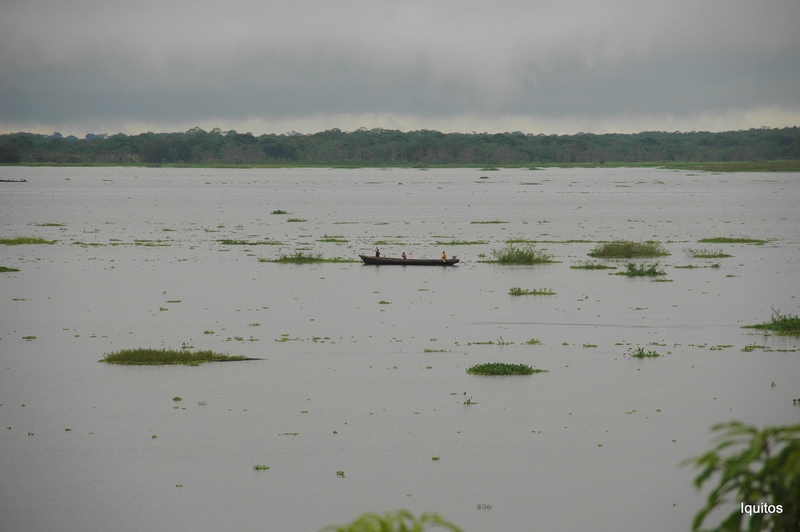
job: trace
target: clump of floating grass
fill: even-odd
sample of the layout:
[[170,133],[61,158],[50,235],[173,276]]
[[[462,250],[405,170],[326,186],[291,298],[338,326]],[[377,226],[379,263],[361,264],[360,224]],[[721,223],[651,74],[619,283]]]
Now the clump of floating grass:
[[690,258],[727,258],[732,257],[732,255],[718,251],[714,251],[704,248],[702,249],[684,248],[684,253]]
[[631,262],[626,265],[626,271],[616,273],[613,275],[622,275],[631,277],[642,276],[654,276],[667,275],[663,270],[658,268],[658,262],[652,263],[651,264],[645,263],[638,265]]
[[635,350],[629,350],[628,355],[632,357],[639,358],[654,358],[662,356],[654,351],[645,351],[643,347],[639,347]]
[[509,295],[515,296],[530,295],[555,295],[555,292],[547,288],[530,290],[519,287],[512,287],[509,292]]
[[21,270],[14,268],[10,267],[0,266],[0,273],[13,272],[18,272]]
[[473,221],[469,223],[474,224],[505,224],[510,223],[506,221],[496,220],[490,220],[488,221]]
[[233,356],[206,350],[192,352],[180,349],[159,349],[136,348],[132,349],[125,349],[107,354],[99,361],[111,364],[134,365],[185,365],[196,366],[204,362],[238,361],[243,360],[256,360],[242,355]]
[[254,465],[253,468],[255,470],[269,470],[270,468],[269,466],[265,465]]
[[357,262],[357,261],[338,257],[332,258],[324,258],[322,253],[301,250],[297,250],[291,254],[280,253],[279,259],[274,259],[258,258],[258,262],[268,262],[288,264],[321,263],[325,262],[330,263],[344,263]]
[[738,243],[761,245],[765,244],[767,242],[765,240],[755,239],[744,237],[739,238],[731,237],[715,237],[711,238],[704,238],[697,241],[703,243],[733,244]]
[[286,211],[282,210],[279,210],[281,209],[273,211],[269,214],[277,215],[281,215],[290,214]]
[[541,341],[533,338],[529,340],[525,342],[524,341],[524,345],[536,345],[541,344]]
[[479,240],[475,241],[455,240],[449,241],[436,241],[435,244],[437,246],[451,246],[472,245],[479,245],[488,244],[488,241]]
[[287,222],[298,223],[306,222],[309,220],[305,219],[294,218],[290,218],[286,220]]
[[349,241],[342,235],[336,235],[330,236],[326,234],[317,241],[324,243],[348,243]]
[[548,370],[534,368],[525,364],[491,363],[486,363],[471,366],[465,371],[470,374],[483,375],[528,375],[536,373],[547,372]]
[[652,241],[637,242],[621,240],[598,244],[588,255],[597,258],[647,258],[661,256],[666,256],[671,254],[658,242]]
[[492,250],[492,255],[497,263],[504,264],[527,264],[554,263],[553,256],[541,250],[537,250],[530,245],[517,246],[510,244],[503,248],[498,250]]
[[769,322],[747,326],[744,328],[749,328],[774,332],[776,334],[780,336],[800,336],[800,316],[788,314],[780,314],[780,312],[773,309],[773,314]]
[[222,239],[216,241],[224,245],[240,245],[244,246],[263,245],[281,245],[281,242],[277,241],[266,240],[258,241],[239,240],[233,239]]
[[570,269],[598,270],[612,269],[616,269],[616,267],[603,264],[593,261],[589,260],[585,260],[574,265],[570,266]]
[[0,238],[0,245],[18,245],[41,244],[53,244],[57,241],[55,240],[50,241],[40,237],[15,236],[10,238]]

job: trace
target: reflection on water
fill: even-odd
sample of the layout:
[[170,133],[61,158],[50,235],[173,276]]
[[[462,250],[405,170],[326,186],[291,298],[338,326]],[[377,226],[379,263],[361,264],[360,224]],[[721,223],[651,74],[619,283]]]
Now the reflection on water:
[[[0,189],[0,238],[34,235],[59,241],[51,246],[0,246],[0,265],[21,270],[0,275],[0,419],[0,527],[3,531],[168,530],[319,530],[323,525],[348,522],[364,511],[435,511],[469,531],[518,530],[686,530],[704,497],[692,489],[693,471],[678,464],[710,447],[710,425],[734,419],[761,425],[795,422],[800,368],[797,338],[764,337],[740,326],[768,320],[772,309],[798,314],[800,283],[798,240],[800,183],[794,174],[695,174],[652,169],[418,170],[67,168],[4,168],[3,178],[29,180]],[[660,240],[672,255],[658,259],[669,283],[573,269],[600,240]],[[192,367],[115,367],[96,363],[105,353],[125,347],[193,347],[264,358],[260,361]],[[378,246],[386,256],[439,257],[443,250],[462,259],[460,267],[375,267],[354,263],[286,265],[257,261],[300,250],[351,259]],[[508,241],[534,241],[561,262],[531,267],[509,267],[481,262]],[[550,371],[527,377],[489,378],[465,374],[469,365],[494,361],[529,364]],[[768,240],[764,245],[697,243],[700,237],[743,236]],[[725,250],[732,258],[691,259],[685,248]],[[509,296],[511,287],[553,290],[552,296]],[[639,361],[625,354],[638,346],[664,356]]]

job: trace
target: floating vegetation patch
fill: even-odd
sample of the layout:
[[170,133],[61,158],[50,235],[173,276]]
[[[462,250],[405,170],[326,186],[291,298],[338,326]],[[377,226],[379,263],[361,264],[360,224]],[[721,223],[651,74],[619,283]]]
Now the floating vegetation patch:
[[642,276],[654,276],[667,275],[662,269],[658,269],[659,262],[649,264],[645,263],[638,265],[632,262],[629,262],[626,267],[626,271],[618,272],[612,275],[622,275],[631,277]]
[[224,245],[239,245],[243,246],[266,245],[281,245],[282,243],[278,241],[265,240],[259,241],[238,240],[232,239],[222,239],[216,241]]
[[39,227],[62,227],[66,225],[67,224],[61,223],[35,223],[32,225]]
[[192,352],[180,349],[159,349],[135,348],[133,349],[125,349],[107,354],[99,361],[111,364],[134,365],[170,365],[174,364],[196,366],[204,362],[238,361],[245,360],[259,360],[241,355],[232,356],[207,350]]
[[270,214],[277,215],[283,215],[290,214],[286,211],[282,210],[278,209],[280,210],[275,210],[270,213]]
[[598,270],[612,269],[616,269],[616,267],[603,264],[594,261],[586,260],[571,266],[570,265],[570,269]]
[[554,263],[553,256],[541,250],[537,250],[530,245],[517,246],[509,243],[505,248],[497,250],[492,250],[491,254],[495,258],[494,262],[502,264],[521,264],[525,265],[545,263]]
[[479,245],[488,244],[489,242],[481,240],[474,241],[456,240],[449,241],[436,241],[435,244],[437,246],[453,246],[474,245]]
[[54,240],[50,241],[40,237],[15,236],[10,238],[0,238],[0,245],[18,245],[41,244],[53,244],[58,241]]
[[684,248],[684,252],[688,257],[693,258],[727,258],[732,257],[732,255],[725,253],[717,251],[716,252],[705,248],[702,249]]
[[512,287],[509,292],[509,295],[515,296],[530,295],[555,295],[556,293],[551,290],[546,288],[529,290],[518,287]]
[[255,470],[269,470],[270,468],[269,466],[265,465],[254,465],[253,468]]
[[766,243],[766,240],[748,238],[744,237],[737,238],[731,237],[715,237],[711,238],[704,238],[697,241],[703,243],[731,244],[741,243],[745,244],[749,244],[762,245]]
[[527,375],[545,372],[549,370],[539,369],[523,364],[493,363],[485,363],[471,366],[465,371],[470,374],[483,375]]
[[658,242],[654,241],[647,241],[637,242],[620,240],[600,244],[587,254],[590,256],[598,258],[646,258],[660,256],[666,256],[671,254]]
[[533,339],[533,338],[529,340],[525,342],[524,341],[524,345],[536,345],[541,344],[541,341],[536,339]]
[[496,220],[491,220],[489,221],[473,221],[469,223],[474,224],[505,224],[510,223],[506,221]]
[[628,355],[632,357],[639,358],[654,358],[662,356],[654,351],[645,351],[643,347],[639,347],[633,351],[632,349],[627,352],[622,356]]
[[333,258],[324,258],[321,253],[301,250],[297,250],[293,253],[288,255],[281,253],[278,259],[257,258],[259,262],[285,263],[292,264],[317,263],[346,263],[359,262],[354,260],[337,257]]
[[505,242],[508,244],[561,244],[584,243],[595,243],[598,241],[590,240],[543,240],[519,239],[507,239]]
[[294,218],[290,218],[286,220],[287,222],[298,223],[306,222],[309,220],[305,219]]
[[788,314],[780,314],[780,312],[773,309],[773,314],[769,322],[747,326],[744,327],[761,330],[770,331],[780,336],[800,336],[800,316]]
[[711,264],[702,266],[694,265],[690,265],[674,266],[675,268],[680,269],[692,269],[709,268],[716,269],[720,268],[720,264],[718,263],[713,263],[715,264]]
[[330,236],[326,234],[317,241],[324,243],[348,243],[349,241],[342,235],[338,235]]
[[13,272],[19,272],[20,270],[16,268],[1,266],[0,267],[0,273]]

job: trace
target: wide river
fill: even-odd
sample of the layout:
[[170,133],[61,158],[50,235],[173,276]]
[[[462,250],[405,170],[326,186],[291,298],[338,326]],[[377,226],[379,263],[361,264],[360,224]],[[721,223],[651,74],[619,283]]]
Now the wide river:
[[[0,275],[0,529],[4,532],[118,532],[317,531],[328,524],[346,524],[365,511],[435,512],[469,532],[591,530],[670,532],[688,529],[707,492],[694,489],[695,468],[681,463],[712,448],[714,424],[735,420],[761,426],[796,423],[800,415],[800,339],[765,335],[741,326],[768,321],[774,312],[800,314],[800,174],[765,173],[713,174],[634,168],[529,170],[40,168],[0,167],[0,184],[0,239],[36,235],[55,244],[0,245],[0,266],[20,270]],[[666,275],[656,278],[619,276],[627,261],[602,261],[618,270],[574,269],[600,241],[659,240],[672,255],[656,259]],[[136,347],[206,349],[263,360],[197,366],[134,367],[97,363],[107,352]],[[531,241],[558,262],[522,267],[486,262],[509,241]],[[435,257],[459,255],[456,267],[365,266],[357,258],[378,246],[385,256]],[[486,362],[522,363],[549,371],[528,376],[489,377],[466,374],[468,366]],[[292,265],[267,261],[299,251],[355,261]],[[762,245],[699,243],[717,237],[762,239]],[[553,295],[510,296],[513,287],[552,290]],[[731,254],[731,258],[691,258],[689,250]],[[637,348],[660,353],[659,358],[631,358]]]

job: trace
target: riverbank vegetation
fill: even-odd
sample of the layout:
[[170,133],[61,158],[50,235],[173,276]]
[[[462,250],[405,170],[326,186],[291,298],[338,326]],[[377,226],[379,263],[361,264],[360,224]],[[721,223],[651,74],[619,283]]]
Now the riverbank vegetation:
[[714,172],[750,171],[800,171],[800,128],[788,127],[721,132],[645,132],[633,134],[601,134],[549,135],[518,132],[492,133],[444,133],[432,130],[402,131],[377,128],[347,132],[335,129],[309,134],[296,133],[260,135],[215,129],[208,131],[197,128],[175,133],[109,134],[89,134],[80,139],[74,136],[17,133],[0,135],[0,163],[48,164],[151,165],[169,164],[187,166],[331,166],[347,167],[378,166],[471,166],[486,170],[502,166],[533,167],[554,165],[594,167],[632,164]]
[[134,365],[183,365],[196,366],[204,362],[238,361],[243,360],[256,360],[238,355],[233,356],[214,352],[209,350],[193,351],[186,349],[159,349],[135,348],[133,349],[123,349],[119,351],[106,354],[99,362],[103,362],[111,364]]

